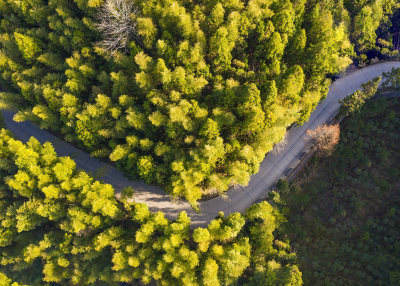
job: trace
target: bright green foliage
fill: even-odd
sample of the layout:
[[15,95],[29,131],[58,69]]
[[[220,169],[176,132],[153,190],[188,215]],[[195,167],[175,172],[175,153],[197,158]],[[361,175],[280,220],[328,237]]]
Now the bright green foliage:
[[388,87],[396,89],[400,89],[400,68],[395,69],[393,68],[391,72],[385,73],[384,74],[384,79],[382,85],[384,87]]
[[19,49],[23,56],[26,60],[31,60],[41,51],[39,46],[35,41],[34,39],[28,36],[15,32],[14,31],[14,35],[15,41]]
[[296,122],[303,123],[320,100],[326,96],[329,81],[325,75],[341,71],[351,62],[352,48],[348,35],[348,12],[340,0],[333,5],[324,0],[180,1],[134,1],[137,12],[131,18],[136,26],[134,35],[125,52],[108,53],[99,46],[102,36],[96,28],[98,10],[104,1],[98,0],[85,1],[79,0],[24,1],[2,0],[0,7],[0,75],[13,92],[0,94],[0,106],[20,109],[15,118],[20,121],[28,119],[64,135],[67,140],[75,142],[98,157],[108,157],[130,176],[161,184],[171,195],[184,197],[194,205],[209,188],[224,192],[233,184],[247,184],[251,174],[257,171],[263,158],[283,136],[287,127]]
[[357,16],[354,18],[353,37],[355,37],[360,50],[363,51],[373,48],[375,44],[377,36],[375,31],[376,31],[380,23],[382,16],[383,12],[382,5],[383,1],[375,1],[370,6],[368,5],[364,6],[359,12]]
[[25,286],[27,285],[23,285],[16,282],[12,282],[12,280],[7,277],[4,273],[0,273],[0,285],[5,286]]
[[204,286],[218,286],[220,285],[219,280],[217,275],[218,273],[218,265],[215,260],[211,259],[213,258],[209,258],[205,261],[204,268],[202,273],[203,277],[203,281],[202,282]]
[[[400,6],[400,2],[396,0],[364,0],[358,1],[348,0],[344,0],[344,5],[349,12],[350,16],[346,22],[350,28],[351,36],[351,40],[354,42],[359,62],[364,65],[368,60],[368,57],[376,56],[380,58],[386,58],[398,55],[398,50],[392,46],[394,45],[398,36],[395,34],[399,28],[396,23]],[[395,27],[392,27],[392,23],[394,23]]]
[[346,285],[350,286],[369,285],[399,285],[400,263],[400,227],[400,195],[399,191],[400,175],[400,148],[399,142],[400,114],[400,102],[398,98],[390,99],[381,98],[367,101],[359,112],[353,113],[341,123],[341,139],[332,157],[323,159],[313,158],[299,179],[294,181],[289,190],[283,193],[282,200],[286,205],[281,206],[287,211],[288,222],[286,226],[286,232],[297,249],[299,265],[303,273],[305,285]]
[[[237,213],[224,217],[222,213],[205,228],[190,229],[190,218],[182,211],[174,221],[167,220],[162,212],[151,213],[145,204],[131,202],[130,190],[125,190],[119,201],[115,198],[113,186],[96,181],[86,173],[76,169],[75,162],[68,157],[58,157],[49,142],[42,145],[32,137],[26,145],[14,139],[2,128],[0,136],[0,273],[1,283],[16,286],[20,283],[34,286],[49,283],[53,285],[118,285],[121,281],[137,285],[139,280],[146,284],[155,279],[159,285],[232,285],[255,275],[255,281],[259,281],[260,271],[268,271],[261,279],[269,279],[275,284],[300,285],[290,281],[301,281],[301,274],[294,271],[284,272],[289,269],[297,269],[295,255],[290,252],[288,243],[282,250],[280,239],[271,235],[282,220],[276,208],[265,202],[254,206],[244,215]],[[145,166],[149,159],[142,156],[138,161]],[[273,271],[269,269],[271,262],[275,267]]]
[[339,101],[341,103],[340,112],[347,116],[353,113],[360,111],[365,102],[376,94],[381,81],[381,77],[378,77],[373,80],[369,82],[362,84],[360,90],[358,90],[352,94],[347,96],[343,99]]

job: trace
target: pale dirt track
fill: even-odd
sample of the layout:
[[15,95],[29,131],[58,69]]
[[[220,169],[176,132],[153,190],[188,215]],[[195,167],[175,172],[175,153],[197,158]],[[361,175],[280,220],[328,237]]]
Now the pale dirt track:
[[118,193],[122,188],[130,186],[135,189],[135,201],[146,203],[152,212],[161,211],[169,218],[174,219],[180,211],[186,211],[191,218],[193,226],[204,226],[217,215],[220,210],[227,215],[234,212],[242,212],[251,205],[265,196],[289,168],[298,160],[300,155],[307,149],[306,130],[311,129],[330,120],[336,113],[339,108],[339,100],[359,89],[361,84],[400,66],[400,62],[385,62],[361,69],[339,79],[332,84],[327,98],[321,103],[311,115],[310,119],[303,126],[291,128],[287,134],[288,143],[285,149],[279,154],[275,156],[269,153],[262,162],[259,172],[251,177],[251,181],[247,187],[242,187],[227,192],[226,198],[219,197],[200,203],[201,214],[193,211],[188,203],[182,200],[174,200],[159,187],[148,185],[142,182],[128,180],[123,174],[114,167],[106,163],[91,157],[86,153],[63,141],[46,131],[29,122],[15,123],[12,118],[14,113],[7,111],[3,111],[6,127],[14,133],[16,137],[25,142],[32,136],[36,138],[42,143],[48,141],[52,143],[57,153],[61,156],[71,156],[76,162],[78,167],[95,175],[97,174],[101,180],[112,185]]

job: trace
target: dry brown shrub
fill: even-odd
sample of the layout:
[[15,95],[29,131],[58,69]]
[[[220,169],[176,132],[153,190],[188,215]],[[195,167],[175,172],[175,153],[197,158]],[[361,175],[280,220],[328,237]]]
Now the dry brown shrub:
[[340,138],[340,129],[339,124],[329,125],[324,124],[319,126],[313,130],[307,130],[307,135],[311,137],[312,141],[313,141],[314,147],[319,155],[323,156],[327,156],[331,155],[338,143]]

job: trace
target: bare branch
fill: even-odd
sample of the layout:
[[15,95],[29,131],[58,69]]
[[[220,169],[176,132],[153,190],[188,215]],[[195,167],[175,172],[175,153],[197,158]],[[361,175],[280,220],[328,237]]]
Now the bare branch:
[[133,0],[106,0],[103,6],[100,8],[97,16],[98,20],[96,27],[103,35],[103,40],[97,43],[107,51],[112,53],[119,50],[127,50],[130,40],[137,37],[137,25],[134,19],[135,19],[138,14],[138,9],[134,4]]

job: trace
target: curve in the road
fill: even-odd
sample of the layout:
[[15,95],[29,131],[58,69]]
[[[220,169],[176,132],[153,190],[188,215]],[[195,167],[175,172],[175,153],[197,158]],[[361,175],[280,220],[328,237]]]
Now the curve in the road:
[[265,196],[271,189],[279,178],[283,177],[286,171],[297,162],[303,153],[307,150],[308,142],[304,140],[307,129],[312,129],[319,125],[330,121],[339,109],[339,100],[359,89],[362,83],[366,82],[389,71],[393,68],[400,68],[400,62],[394,61],[376,64],[356,71],[339,79],[332,84],[327,97],[316,109],[311,115],[309,120],[303,126],[291,128],[288,132],[286,148],[279,155],[268,154],[261,164],[259,172],[252,176],[248,186],[228,191],[224,197],[219,197],[206,201],[200,202],[201,213],[195,213],[187,202],[174,199],[165,193],[161,188],[136,181],[131,181],[124,177],[122,173],[112,166],[106,163],[91,157],[86,153],[63,141],[46,131],[29,122],[17,123],[13,121],[13,113],[9,111],[3,111],[6,127],[14,133],[16,137],[25,142],[32,136],[36,138],[42,143],[48,141],[52,143],[57,153],[61,156],[71,156],[76,162],[78,167],[91,173],[103,181],[112,185],[118,193],[125,187],[129,186],[135,188],[135,201],[146,203],[152,212],[161,211],[169,218],[174,219],[180,211],[186,211],[192,220],[192,226],[203,226],[216,217],[221,210],[227,215],[234,212],[242,212],[251,205]]

